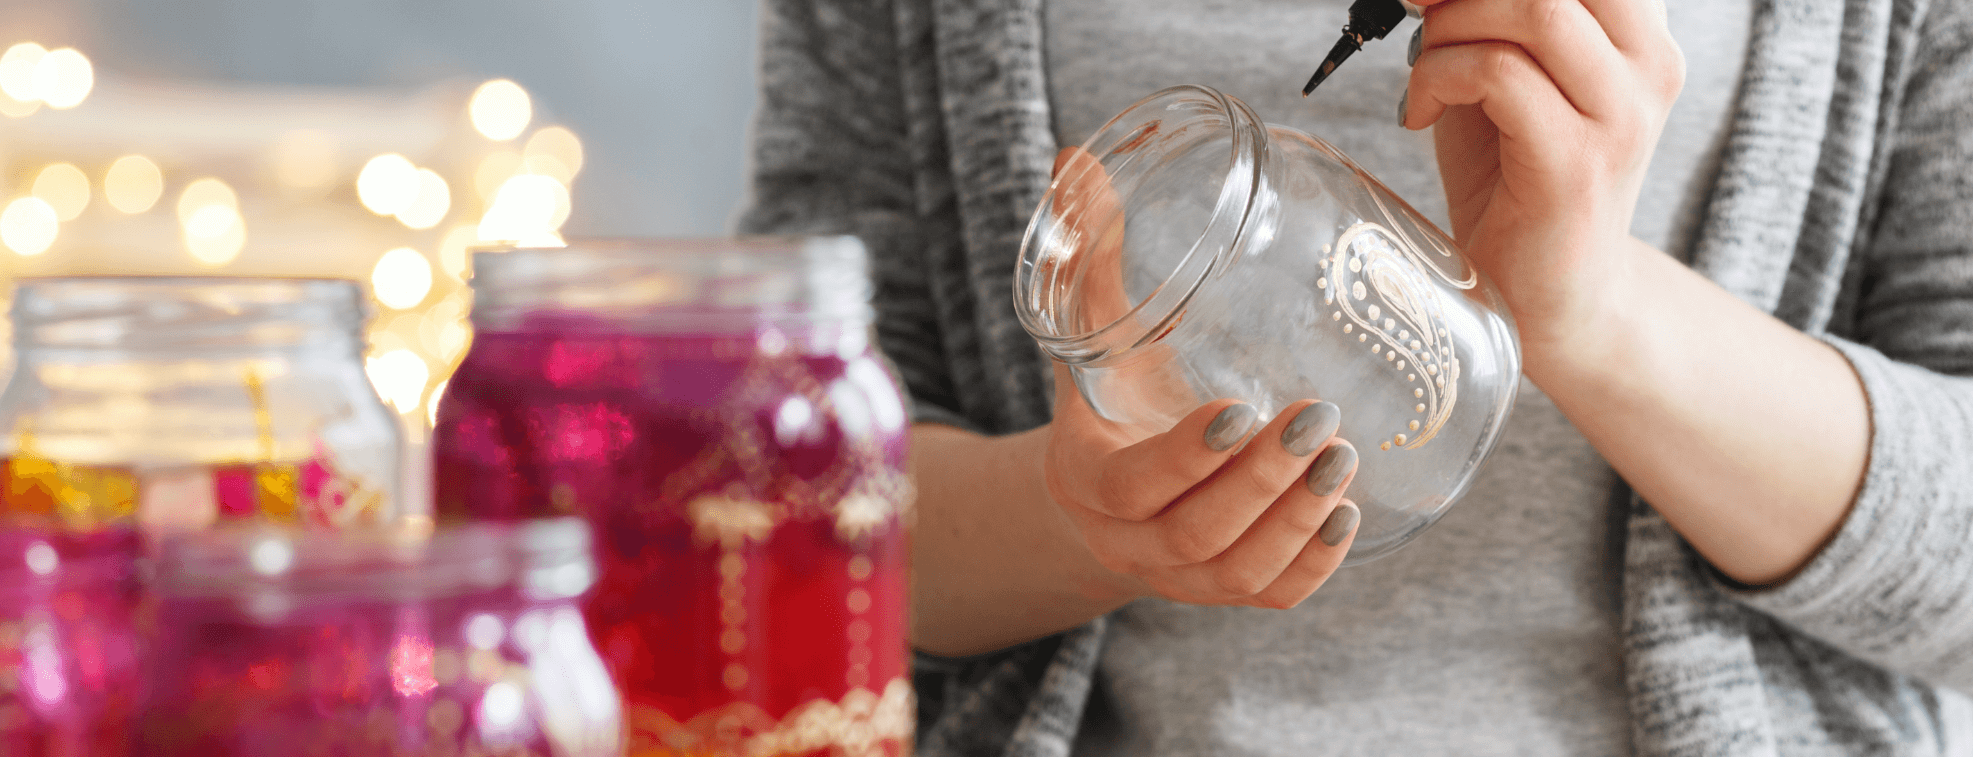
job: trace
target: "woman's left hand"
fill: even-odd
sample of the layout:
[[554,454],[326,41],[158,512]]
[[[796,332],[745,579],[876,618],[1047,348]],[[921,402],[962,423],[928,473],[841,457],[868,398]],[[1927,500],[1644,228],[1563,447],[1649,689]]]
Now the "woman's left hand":
[[1455,236],[1472,259],[1497,284],[1517,320],[1531,359],[1550,347],[1562,349],[1598,322],[1598,306],[1626,268],[1625,252],[1634,248],[1628,232],[1644,176],[1670,109],[1684,82],[1684,59],[1668,30],[1665,9],[1660,0],[1423,0],[1422,51],[1416,58],[1400,120],[1407,129],[1436,125],[1435,140]]

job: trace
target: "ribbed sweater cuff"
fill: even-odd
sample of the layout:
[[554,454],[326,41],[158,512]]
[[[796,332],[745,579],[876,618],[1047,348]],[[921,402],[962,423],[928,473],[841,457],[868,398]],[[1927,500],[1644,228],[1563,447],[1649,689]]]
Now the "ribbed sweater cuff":
[[1749,589],[1718,580],[1721,589],[1745,604],[1798,627],[1850,653],[1943,685],[1973,691],[1973,380],[1945,376],[1891,360],[1876,350],[1832,337],[1823,339],[1849,359],[1869,397],[1872,432],[1867,470],[1850,514],[1835,536],[1797,575],[1776,586]]

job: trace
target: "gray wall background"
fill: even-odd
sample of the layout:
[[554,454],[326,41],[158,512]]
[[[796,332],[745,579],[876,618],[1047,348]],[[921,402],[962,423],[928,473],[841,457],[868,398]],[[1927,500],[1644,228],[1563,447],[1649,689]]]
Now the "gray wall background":
[[205,79],[283,84],[420,88],[447,81],[509,77],[530,90],[538,116],[569,125],[585,141],[586,165],[574,188],[577,203],[567,230],[582,234],[695,236],[725,233],[743,189],[746,122],[754,101],[756,9],[753,0],[0,0],[0,45],[31,38],[83,47],[102,74],[131,79]]

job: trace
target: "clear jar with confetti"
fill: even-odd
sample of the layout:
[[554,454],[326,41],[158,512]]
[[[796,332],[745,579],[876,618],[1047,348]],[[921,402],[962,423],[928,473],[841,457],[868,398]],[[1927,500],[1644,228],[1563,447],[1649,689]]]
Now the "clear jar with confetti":
[[154,586],[157,628],[140,731],[143,754],[159,757],[311,757],[315,755],[415,756],[614,757],[621,754],[621,708],[607,671],[588,638],[578,599],[593,581],[586,524],[572,518],[509,524],[478,523],[423,529],[303,532],[276,528],[218,528],[173,538],[161,549]]
[[158,277],[24,279],[15,290],[12,308],[16,365],[0,404],[0,528],[62,538],[121,529],[161,536],[240,520],[333,529],[390,525],[401,517],[423,515],[397,501],[401,437],[397,419],[380,400],[361,367],[361,291],[355,283],[340,280]]

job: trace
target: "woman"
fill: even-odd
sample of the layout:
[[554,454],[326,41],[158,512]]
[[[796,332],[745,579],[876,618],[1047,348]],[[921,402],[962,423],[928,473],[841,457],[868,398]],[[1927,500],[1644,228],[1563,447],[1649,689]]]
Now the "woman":
[[[1026,0],[769,1],[749,231],[859,233],[876,256],[880,337],[917,402],[916,625],[923,754],[1200,754],[1959,754],[1973,744],[1973,412],[1973,256],[1973,4],[1948,0],[1769,0],[1665,6],[1643,0],[1447,0],[1426,5],[1416,45],[1373,43],[1303,104],[1292,97],[1344,15],[1342,2]],[[1528,380],[1502,445],[1467,499],[1431,531],[1394,556],[1337,573],[1349,530],[1347,441],[1327,438],[1323,404],[1298,406],[1257,430],[1228,402],[1208,404],[1168,433],[1132,445],[1096,419],[1041,358],[1013,317],[1007,293],[1020,235],[1058,155],[1138,95],[1192,81],[1248,99],[1265,117],[1327,137],[1443,222],[1502,291],[1520,327]]]

